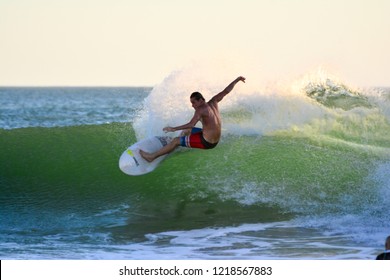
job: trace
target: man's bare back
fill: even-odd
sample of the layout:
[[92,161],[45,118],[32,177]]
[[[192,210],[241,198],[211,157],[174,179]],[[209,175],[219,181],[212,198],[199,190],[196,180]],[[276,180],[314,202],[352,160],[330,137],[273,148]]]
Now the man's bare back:
[[210,101],[209,101],[199,108],[201,116],[200,120],[203,126],[203,133],[204,137],[208,142],[212,143],[216,143],[220,140],[221,132],[221,119],[220,114],[218,108],[218,104],[214,102]]

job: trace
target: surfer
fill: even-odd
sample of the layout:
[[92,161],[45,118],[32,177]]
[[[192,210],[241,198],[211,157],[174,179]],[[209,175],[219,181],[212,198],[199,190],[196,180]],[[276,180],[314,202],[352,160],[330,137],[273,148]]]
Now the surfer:
[[[205,100],[200,92],[193,92],[190,97],[190,101],[195,112],[192,118],[188,123],[174,127],[169,126],[162,129],[166,132],[173,132],[179,130],[184,130],[181,136],[173,139],[170,143],[154,153],[150,153],[140,150],[140,155],[149,162],[151,162],[158,157],[171,152],[179,146],[190,147],[188,148],[210,149],[214,148],[219,142],[221,134],[221,117],[219,111],[218,104],[227,94],[231,92],[237,83],[241,81],[245,83],[245,77],[240,76],[233,81],[222,91],[213,97],[207,102]],[[200,120],[204,128],[196,128],[195,126]]]
[[386,239],[385,246],[385,251],[377,256],[376,260],[390,260],[390,237],[389,235]]

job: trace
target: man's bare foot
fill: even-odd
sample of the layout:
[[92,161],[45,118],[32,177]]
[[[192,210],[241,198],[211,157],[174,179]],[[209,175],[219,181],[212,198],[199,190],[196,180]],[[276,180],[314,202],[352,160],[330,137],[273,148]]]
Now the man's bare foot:
[[144,158],[146,161],[151,162],[154,160],[154,159],[152,155],[148,153],[143,151],[144,150],[139,150],[139,152],[143,159]]

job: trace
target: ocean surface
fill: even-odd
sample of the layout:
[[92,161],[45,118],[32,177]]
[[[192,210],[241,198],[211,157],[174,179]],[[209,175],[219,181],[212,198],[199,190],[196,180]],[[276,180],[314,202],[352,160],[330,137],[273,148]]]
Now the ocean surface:
[[223,135],[220,143],[215,149],[206,151],[180,148],[165,159],[153,173],[134,177],[123,174],[117,165],[121,153],[134,142],[148,136],[163,135],[162,128],[167,125],[179,125],[188,121],[194,113],[188,98],[192,91],[201,91],[208,100],[236,77],[223,77],[215,81],[178,71],[173,73],[153,88],[102,87],[1,87],[0,95],[0,259],[300,259],[373,259],[384,250],[384,240],[390,233],[390,88],[355,88],[334,78],[318,74],[290,82],[255,87],[248,76],[246,84],[240,83],[220,104],[223,123]]

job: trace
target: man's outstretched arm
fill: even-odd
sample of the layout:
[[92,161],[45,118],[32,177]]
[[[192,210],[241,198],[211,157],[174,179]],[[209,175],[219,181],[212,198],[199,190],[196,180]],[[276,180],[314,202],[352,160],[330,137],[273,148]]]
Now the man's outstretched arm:
[[230,93],[238,82],[241,81],[245,83],[245,80],[246,78],[242,76],[240,76],[233,81],[222,91],[216,95],[210,100],[212,101],[219,102],[229,93]]
[[167,127],[163,128],[163,131],[166,132],[173,132],[179,130],[192,129],[200,119],[201,117],[200,113],[197,110],[194,114],[193,118],[186,124],[180,126],[174,127]]

